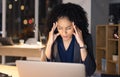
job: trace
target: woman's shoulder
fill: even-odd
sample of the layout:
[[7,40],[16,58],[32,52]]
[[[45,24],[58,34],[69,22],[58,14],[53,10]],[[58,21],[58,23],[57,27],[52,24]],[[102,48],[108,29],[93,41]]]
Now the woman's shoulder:
[[84,37],[84,39],[91,39],[92,37],[93,36],[89,33],[87,33]]
[[92,35],[89,33],[84,36],[84,40],[86,43],[90,41],[92,42]]

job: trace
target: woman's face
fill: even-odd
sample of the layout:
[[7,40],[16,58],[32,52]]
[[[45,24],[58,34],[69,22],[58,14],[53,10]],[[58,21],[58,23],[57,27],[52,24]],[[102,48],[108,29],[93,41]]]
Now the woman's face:
[[67,17],[62,17],[60,18],[59,18],[57,22],[57,26],[58,32],[59,32],[61,36],[64,41],[70,40],[72,37],[72,33],[73,35],[74,29],[72,23]]

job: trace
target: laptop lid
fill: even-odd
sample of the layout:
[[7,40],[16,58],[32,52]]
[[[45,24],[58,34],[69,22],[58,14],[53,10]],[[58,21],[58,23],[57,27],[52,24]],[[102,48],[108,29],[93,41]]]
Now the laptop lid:
[[85,77],[85,66],[82,64],[68,63],[64,63],[50,62],[31,61],[23,61],[19,60],[21,61],[16,61],[16,64],[18,68],[18,70],[20,77]]

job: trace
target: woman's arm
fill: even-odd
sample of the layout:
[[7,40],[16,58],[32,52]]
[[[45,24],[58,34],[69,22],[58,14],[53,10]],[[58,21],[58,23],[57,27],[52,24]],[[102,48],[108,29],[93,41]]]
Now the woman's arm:
[[47,59],[50,60],[51,58],[51,52],[52,46],[54,42],[59,35],[59,33],[55,34],[54,33],[55,30],[57,26],[57,23],[53,23],[53,26],[50,32],[49,33],[48,41],[46,46],[45,53],[44,51],[41,57],[42,62],[43,61],[46,61]]
[[83,37],[82,32],[74,23],[73,21],[72,25],[73,23],[74,32],[75,33],[73,33],[76,39],[78,44],[79,44],[80,48],[80,50],[81,52],[80,51],[82,61],[84,61],[85,60],[87,55],[87,51],[86,48],[84,48],[85,45]]
[[[73,34],[75,35],[78,45],[79,43],[81,57],[82,61],[85,65],[86,69],[86,72],[88,76],[92,75],[95,71],[96,67],[96,64],[94,59],[93,50],[93,45],[92,38],[90,34],[86,34],[87,36],[83,39],[82,31],[78,28],[77,28],[76,24],[75,26],[73,22],[73,26],[75,31]],[[87,48],[84,48],[84,47],[86,43]]]
[[[87,76],[91,76],[95,71],[96,69],[96,65],[93,53],[93,44],[91,35],[87,35],[89,36],[85,39],[85,43],[87,46],[87,50],[86,48],[87,52],[87,55],[84,61],[82,62],[84,63],[86,68],[86,72]],[[82,50],[81,53],[83,52]]]

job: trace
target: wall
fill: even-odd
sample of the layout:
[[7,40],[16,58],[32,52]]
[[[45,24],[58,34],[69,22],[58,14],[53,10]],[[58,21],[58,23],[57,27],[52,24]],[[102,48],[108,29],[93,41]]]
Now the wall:
[[120,0],[110,0],[110,3],[120,3]]
[[92,7],[91,12],[91,26],[92,24],[91,28],[91,32],[93,39],[94,51],[95,53],[95,47],[96,49],[95,45],[96,47],[96,26],[102,24],[107,24],[108,22],[109,6],[109,0],[92,0],[91,4],[92,3],[91,9]]

